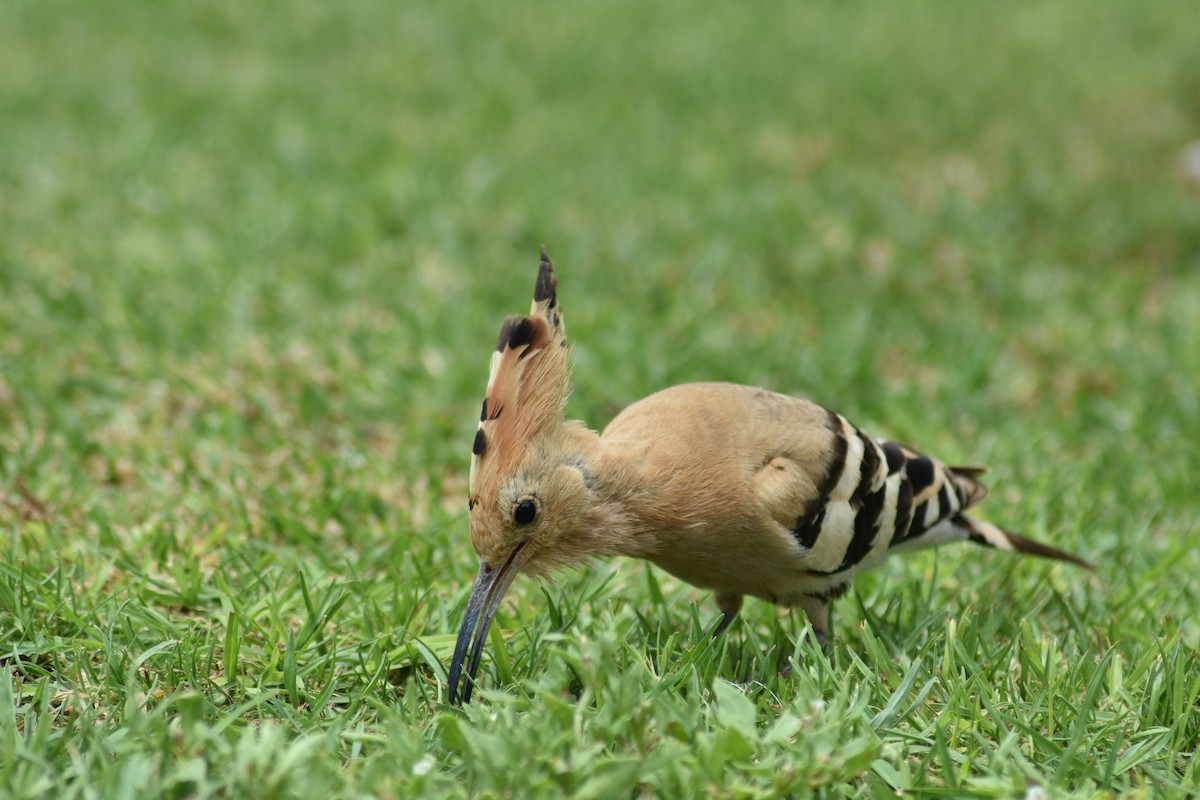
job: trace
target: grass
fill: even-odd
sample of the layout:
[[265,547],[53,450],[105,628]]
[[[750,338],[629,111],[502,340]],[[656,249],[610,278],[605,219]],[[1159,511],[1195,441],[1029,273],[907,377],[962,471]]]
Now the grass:
[[[1200,783],[1200,547],[1196,433],[1200,428],[1200,191],[1181,166],[1183,149],[1200,134],[1200,70],[1187,3],[862,6],[825,3],[700,8],[675,2],[493,5],[384,3],[17,3],[0,5],[0,793],[9,797],[891,796],[1189,796]],[[465,480],[488,354],[502,317],[527,307],[539,243],[555,257],[577,365],[570,412],[599,428],[625,404],[669,384],[705,378],[764,385],[828,403],[861,424],[953,460],[993,464],[990,519],[1095,560],[1096,574],[959,546],[913,557],[863,576],[837,608],[828,653],[799,644],[803,621],[756,601],[720,641],[704,636],[716,613],[710,597],[635,562],[602,563],[548,586],[518,581],[490,640],[480,700],[461,712],[444,706],[444,668],[476,566],[466,533]]]

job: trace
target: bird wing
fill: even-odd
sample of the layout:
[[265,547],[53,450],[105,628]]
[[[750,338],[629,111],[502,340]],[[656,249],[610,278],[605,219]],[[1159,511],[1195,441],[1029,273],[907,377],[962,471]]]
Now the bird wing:
[[[869,436],[840,415],[800,399],[765,392],[760,400],[783,410],[756,415],[780,427],[774,437],[781,441],[810,440],[820,443],[805,449],[826,454],[822,461],[793,461],[786,452],[770,464],[773,480],[761,480],[757,499],[787,528],[801,550],[805,571],[815,576],[840,575],[885,557],[891,547],[907,542],[913,544],[942,521],[950,519],[982,500],[987,490],[977,479],[983,468],[952,468],[924,454],[894,442]],[[795,505],[780,484],[787,481],[816,485],[819,491],[802,505]],[[813,423],[814,409],[820,409],[823,417],[818,425]],[[966,538],[965,532],[954,538]]]

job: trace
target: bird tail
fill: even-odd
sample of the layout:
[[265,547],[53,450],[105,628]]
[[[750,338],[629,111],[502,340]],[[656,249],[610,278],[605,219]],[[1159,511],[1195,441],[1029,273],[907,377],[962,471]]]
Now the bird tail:
[[948,471],[961,500],[963,510],[970,508],[980,503],[988,494],[988,488],[979,480],[991,470],[985,466],[947,466],[946,470]]
[[960,514],[951,519],[951,524],[965,534],[966,538],[977,544],[1002,550],[1069,562],[1090,570],[1096,569],[1093,565],[1076,556],[1003,529],[991,523]]

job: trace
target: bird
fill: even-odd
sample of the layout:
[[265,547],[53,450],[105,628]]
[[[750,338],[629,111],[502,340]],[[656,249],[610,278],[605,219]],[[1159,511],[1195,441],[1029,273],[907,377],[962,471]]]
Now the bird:
[[489,628],[504,595],[518,574],[542,577],[607,556],[643,558],[684,582],[713,591],[720,614],[712,635],[726,631],[748,596],[804,611],[817,643],[825,645],[832,602],[846,592],[854,575],[894,555],[959,539],[1002,550],[1056,559],[1092,569],[1085,560],[964,513],[985,499],[984,467],[951,466],[908,446],[866,434],[841,415],[812,401],[755,387],[717,382],[684,384],[663,389],[623,409],[600,434],[563,414],[570,386],[566,329],[552,262],[542,246],[530,314],[505,319],[490,364],[490,373],[472,448],[468,494],[469,533],[479,564],[447,675],[451,705],[470,702]]

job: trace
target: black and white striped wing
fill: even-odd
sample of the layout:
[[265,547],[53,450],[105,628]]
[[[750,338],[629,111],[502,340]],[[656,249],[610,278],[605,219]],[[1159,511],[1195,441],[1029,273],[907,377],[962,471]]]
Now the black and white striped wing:
[[[937,526],[980,501],[987,490],[972,477],[980,470],[962,469],[961,474],[929,457],[898,444],[869,437],[835,412],[828,412],[827,424],[833,439],[825,471],[818,484],[819,496],[799,517],[791,533],[804,551],[805,570],[815,576],[842,576],[885,557],[891,548],[914,547],[954,538],[968,538],[968,531]],[[923,537],[937,528],[935,537],[923,542]]]

